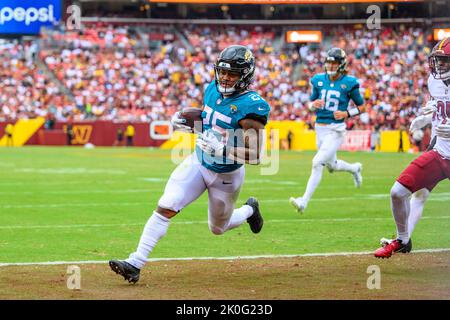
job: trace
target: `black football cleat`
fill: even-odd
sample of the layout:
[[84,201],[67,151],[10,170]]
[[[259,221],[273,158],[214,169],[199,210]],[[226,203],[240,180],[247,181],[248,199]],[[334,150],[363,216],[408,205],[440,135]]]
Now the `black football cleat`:
[[412,248],[412,239],[410,239],[408,243],[403,246],[398,252],[401,253],[407,253],[411,252]]
[[112,260],[108,262],[110,267],[116,274],[118,274],[124,277],[124,279],[131,283],[135,284],[139,279],[140,275],[140,269],[137,268],[125,261],[116,260]]
[[263,226],[264,221],[259,209],[259,204],[257,199],[253,197],[250,197],[246,202],[245,204],[251,206],[253,209],[253,213],[247,220],[253,233],[259,233],[261,230]]

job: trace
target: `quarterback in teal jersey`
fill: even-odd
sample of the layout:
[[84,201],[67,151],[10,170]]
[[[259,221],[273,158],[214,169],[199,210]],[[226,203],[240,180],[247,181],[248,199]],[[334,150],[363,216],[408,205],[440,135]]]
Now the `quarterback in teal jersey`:
[[[306,190],[302,197],[297,198],[291,197],[290,202],[298,212],[303,213],[307,206],[315,190],[318,186],[321,180],[324,166],[326,166],[330,172],[341,171],[345,171],[351,173],[356,187],[360,187],[362,183],[362,177],[361,173],[362,167],[362,163],[356,163],[350,164],[337,158],[337,151],[344,141],[344,138],[346,130],[345,119],[359,115],[363,110],[363,99],[359,91],[359,85],[358,81],[355,77],[347,75],[346,68],[347,62],[344,50],[337,48],[332,48],[327,52],[327,56],[325,62],[325,73],[317,74],[310,79],[311,85],[310,110],[316,113],[316,121],[315,128],[318,151],[312,161],[312,172],[307,184]],[[352,99],[356,107],[349,109],[349,104]]]
[[[186,158],[174,171],[167,182],[163,196],[159,200],[158,205],[145,226],[137,249],[125,260],[111,260],[109,263],[112,270],[133,284],[139,280],[140,270],[145,264],[156,243],[166,234],[170,219],[208,190],[208,225],[213,234],[219,235],[248,221],[252,233],[259,233],[263,226],[263,220],[257,199],[250,197],[242,207],[235,209],[235,205],[244,181],[245,171],[244,163],[259,164],[263,140],[264,128],[269,118],[270,106],[257,92],[249,90],[255,71],[255,59],[252,52],[244,46],[234,45],[223,50],[214,66],[216,80],[209,84],[204,94],[204,104],[202,113],[203,131],[197,138],[195,153]],[[191,128],[185,125],[185,120],[177,112],[172,119],[174,129],[191,132]]]

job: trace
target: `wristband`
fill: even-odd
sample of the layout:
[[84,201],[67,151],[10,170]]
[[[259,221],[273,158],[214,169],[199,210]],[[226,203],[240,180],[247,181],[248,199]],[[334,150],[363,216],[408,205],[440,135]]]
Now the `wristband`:
[[354,108],[347,110],[347,113],[349,117],[352,117],[360,114],[361,112],[357,106],[356,108]]

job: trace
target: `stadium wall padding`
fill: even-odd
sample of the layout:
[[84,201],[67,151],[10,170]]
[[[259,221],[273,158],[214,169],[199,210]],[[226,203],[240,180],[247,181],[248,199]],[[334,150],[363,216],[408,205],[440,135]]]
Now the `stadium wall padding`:
[[[293,121],[269,121],[266,127],[266,149],[288,149],[287,136],[290,130],[292,134],[291,149],[300,151],[305,150],[316,150],[316,136],[314,130],[308,130],[303,122]],[[114,146],[117,142],[117,131],[120,127],[124,132],[128,123],[117,123],[109,121],[100,121],[88,122],[73,122],[74,135],[72,139],[72,145],[83,145],[89,142],[97,146]],[[152,147],[160,147],[164,149],[178,148],[183,149],[191,149],[195,144],[196,135],[177,132],[168,140],[155,140],[150,137],[150,123],[131,123],[135,128],[135,135],[133,141],[133,146]],[[26,145],[67,145],[67,136],[64,130],[67,123],[57,122],[52,130],[46,130],[43,125],[27,140]],[[370,131],[347,131],[346,144],[340,149],[347,150],[370,150]],[[379,151],[388,152],[399,152],[400,140],[400,130],[381,131],[381,143]],[[408,151],[411,147],[407,131],[402,131],[403,151]],[[0,122],[0,137],[3,136],[7,122]],[[127,145],[125,136],[121,145]],[[356,146],[351,146],[356,140]]]
[[[73,130],[74,134],[70,144],[82,146],[87,143],[91,143],[96,146],[113,146],[117,140],[117,131],[120,127],[125,132],[128,123],[115,123],[111,121],[95,121],[91,122],[73,122]],[[68,138],[64,130],[68,123],[57,122],[52,130],[45,129],[42,121],[40,128],[36,130],[34,134],[29,137],[25,144],[28,145],[67,145]],[[133,140],[133,146],[159,147],[165,140],[155,140],[150,137],[150,123],[131,123],[135,129],[135,134]],[[4,129],[7,123],[2,121],[0,124],[0,133],[4,134]],[[121,145],[126,145],[126,137],[124,137]]]
[[[46,119],[39,117],[35,119],[20,119],[14,123],[13,127],[13,131],[12,140],[14,146],[22,146],[27,143],[30,139],[39,129],[44,123]],[[6,136],[3,136],[0,140],[0,146],[6,146]],[[6,122],[4,126],[5,128],[7,123]]]

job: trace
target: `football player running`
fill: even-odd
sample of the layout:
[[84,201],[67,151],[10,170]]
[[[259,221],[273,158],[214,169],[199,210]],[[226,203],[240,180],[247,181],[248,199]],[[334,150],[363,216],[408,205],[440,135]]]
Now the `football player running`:
[[[361,173],[362,167],[362,163],[355,163],[351,164],[337,158],[337,152],[344,140],[346,129],[345,119],[356,116],[363,112],[363,99],[359,91],[359,85],[358,81],[355,77],[347,75],[346,68],[347,63],[346,54],[341,48],[331,48],[327,53],[325,64],[325,73],[317,74],[310,79],[312,90],[310,98],[310,102],[309,109],[317,114],[315,127],[316,135],[316,142],[318,150],[312,161],[312,171],[305,191],[302,197],[295,198],[291,197],[289,201],[298,212],[303,213],[320,182],[322,177],[324,167],[326,166],[329,172],[339,171],[343,171],[351,173],[356,187],[360,187],[362,183],[362,177]],[[348,108],[351,99],[357,107],[352,108]]]
[[[208,190],[208,223],[210,231],[216,235],[220,235],[248,221],[252,233],[259,233],[263,226],[263,220],[257,199],[250,197],[242,207],[235,209],[235,205],[244,181],[245,163],[258,164],[260,159],[263,131],[269,117],[270,108],[266,101],[257,93],[249,90],[255,71],[255,58],[248,48],[238,45],[234,45],[222,50],[214,66],[216,80],[209,84],[204,93],[204,106],[202,114],[203,131],[197,138],[195,152],[184,160],[172,173],[155,210],[145,226],[136,251],[130,254],[127,260],[111,260],[109,263],[112,270],[133,284],[139,280],[140,271],[148,260],[148,257],[157,243],[166,233],[171,219],[187,206]],[[172,119],[175,130],[191,131],[190,127],[185,126],[180,114],[176,113]]]
[[425,152],[411,163],[400,175],[391,189],[391,207],[397,230],[397,237],[391,240],[381,239],[382,247],[376,250],[374,254],[376,258],[389,258],[396,252],[406,253],[411,251],[412,247],[411,234],[422,213],[424,204],[433,188],[441,181],[450,177],[450,53],[450,38],[445,38],[437,43],[433,49],[428,59],[431,72],[428,81],[428,89],[432,98],[423,109],[423,116],[416,118],[411,125],[411,130],[416,130],[431,122],[433,134],[437,138],[432,150]]

